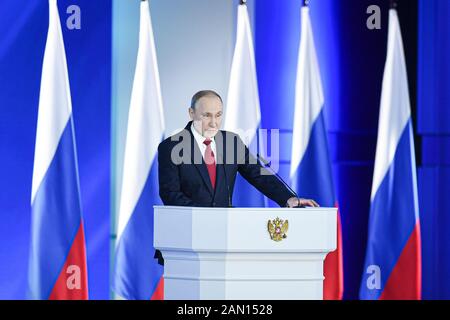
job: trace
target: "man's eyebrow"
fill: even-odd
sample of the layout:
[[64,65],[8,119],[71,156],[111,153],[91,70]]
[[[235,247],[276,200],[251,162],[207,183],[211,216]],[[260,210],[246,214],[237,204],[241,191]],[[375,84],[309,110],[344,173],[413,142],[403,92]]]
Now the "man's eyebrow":
[[[212,113],[210,112],[205,112],[201,114],[205,115],[212,115]],[[215,114],[217,115],[218,114],[222,114],[223,112],[224,111],[220,111]]]

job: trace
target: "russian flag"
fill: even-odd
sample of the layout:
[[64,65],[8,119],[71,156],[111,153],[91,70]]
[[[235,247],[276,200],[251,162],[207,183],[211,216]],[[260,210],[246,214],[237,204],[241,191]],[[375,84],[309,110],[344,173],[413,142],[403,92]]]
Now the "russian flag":
[[[324,99],[320,74],[316,53],[312,29],[309,14],[309,7],[303,6],[301,10],[301,36],[297,72],[295,107],[290,176],[293,188],[300,196],[315,199],[321,206],[328,207],[337,206],[334,189],[328,146],[327,132],[324,119]],[[340,220],[338,215],[337,249],[326,257],[324,265],[324,299],[342,299],[343,291],[343,271],[341,229]]]
[[88,299],[87,267],[79,184],[76,149],[69,82],[64,45],[56,0],[49,0],[49,25],[42,72],[36,138],[31,203],[32,208],[31,239],[29,267],[29,298],[34,299]]
[[119,214],[113,280],[113,289],[120,297],[128,299],[163,299],[163,268],[154,257],[153,236],[154,232],[153,219],[153,206],[161,203],[158,192],[157,161],[157,148],[164,136],[164,122],[162,100],[156,54],[148,1],[142,1],[140,5],[140,21],[139,44],[136,67],[129,111]]
[[[262,140],[259,136],[259,131],[261,119],[260,104],[256,72],[252,34],[247,7],[245,3],[238,5],[237,30],[235,49],[232,64],[227,99],[227,106],[225,110],[224,129],[239,134],[241,138],[253,154],[259,153],[263,155]],[[236,178],[233,196],[233,204],[239,207],[264,207],[266,202],[264,195],[248,183],[242,176],[238,175]]]
[[382,89],[374,173],[372,188],[368,238],[365,262],[360,290],[360,299],[421,299],[421,245],[415,157],[407,74],[401,33],[396,10],[391,9],[389,13],[388,47]]

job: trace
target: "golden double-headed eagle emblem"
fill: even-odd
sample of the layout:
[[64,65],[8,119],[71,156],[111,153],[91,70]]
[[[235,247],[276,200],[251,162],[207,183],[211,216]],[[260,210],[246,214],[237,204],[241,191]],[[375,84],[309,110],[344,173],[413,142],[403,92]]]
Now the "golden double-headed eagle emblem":
[[268,222],[268,231],[272,240],[277,242],[281,241],[287,237],[286,232],[287,234],[288,228],[288,220],[283,220],[277,217],[277,218],[271,221],[270,219]]

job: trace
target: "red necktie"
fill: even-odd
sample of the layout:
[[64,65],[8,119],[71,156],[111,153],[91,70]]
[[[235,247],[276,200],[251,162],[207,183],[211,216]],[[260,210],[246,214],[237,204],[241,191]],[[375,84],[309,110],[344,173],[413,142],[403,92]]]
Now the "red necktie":
[[215,158],[213,150],[212,152],[211,143],[212,141],[208,138],[203,142],[207,147],[206,146],[205,157],[205,161],[210,178],[212,185],[213,189],[215,188],[216,176],[216,165]]

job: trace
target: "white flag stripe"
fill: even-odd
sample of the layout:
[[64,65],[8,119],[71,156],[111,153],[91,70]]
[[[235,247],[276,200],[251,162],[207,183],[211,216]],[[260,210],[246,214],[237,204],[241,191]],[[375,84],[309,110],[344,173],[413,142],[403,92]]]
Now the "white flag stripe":
[[389,13],[389,26],[387,56],[383,79],[377,142],[375,161],[374,175],[371,196],[372,201],[376,193],[394,158],[399,140],[411,115],[407,73],[400,27],[396,10],[391,9]]
[[304,6],[301,10],[301,17],[302,21],[297,72],[294,121],[293,130],[290,178],[292,178],[301,162],[309,142],[312,127],[320,112],[323,107],[324,99],[319,69],[309,13],[309,7]]
[[140,8],[140,22],[139,45],[136,67],[130,104],[127,131],[122,185],[117,237],[118,243],[138,201],[148,176],[152,164],[156,157],[158,145],[163,137],[164,129],[164,122],[162,102],[156,54],[148,1],[143,1]]
[[248,13],[246,5],[239,5],[238,9],[237,32],[236,43],[231,70],[229,86],[227,98],[227,107],[225,111],[224,130],[241,133],[241,130],[252,133],[244,137],[240,136],[244,141],[250,143],[254,138],[261,120],[260,105],[257,82],[253,43],[252,40],[252,35]]
[[54,156],[62,134],[70,118],[72,111],[71,99],[67,66],[64,45],[57,4],[57,0],[49,0],[49,26],[43,62],[38,112],[34,165],[32,184],[32,188],[31,203],[33,203],[37,191],[43,179]]

